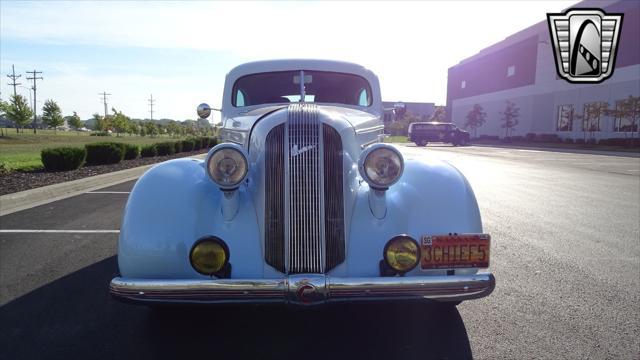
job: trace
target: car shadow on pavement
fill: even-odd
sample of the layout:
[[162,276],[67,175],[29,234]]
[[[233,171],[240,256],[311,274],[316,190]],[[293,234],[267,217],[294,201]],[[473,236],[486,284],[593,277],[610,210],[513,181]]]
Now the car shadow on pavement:
[[462,359],[473,358],[464,324],[456,308],[434,304],[347,304],[304,309],[280,306],[202,307],[156,309],[119,303],[109,296],[107,286],[111,278],[117,274],[117,262],[115,256],[94,264],[39,288],[0,307],[0,359],[45,359],[60,358],[115,359],[134,358],[138,359],[185,358],[236,359],[292,358],[413,359]]

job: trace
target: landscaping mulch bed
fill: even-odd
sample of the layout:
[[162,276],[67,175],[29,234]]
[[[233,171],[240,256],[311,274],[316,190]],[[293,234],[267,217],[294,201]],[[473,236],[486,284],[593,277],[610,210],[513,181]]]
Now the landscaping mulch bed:
[[206,153],[208,150],[197,150],[199,151],[186,152],[165,156],[160,156],[130,160],[124,160],[117,164],[89,166],[82,167],[78,170],[58,172],[47,172],[42,169],[30,171],[16,171],[0,173],[0,195],[13,193],[44,186],[83,178],[126,169],[162,162],[168,160]]

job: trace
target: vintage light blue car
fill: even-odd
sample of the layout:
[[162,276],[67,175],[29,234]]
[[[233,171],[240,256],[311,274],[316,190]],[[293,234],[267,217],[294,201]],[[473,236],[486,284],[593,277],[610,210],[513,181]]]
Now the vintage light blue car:
[[[118,252],[120,276],[111,280],[110,291],[117,299],[149,304],[166,303],[284,303],[305,305],[370,300],[434,300],[453,304],[491,294],[496,281],[489,271],[490,237],[482,232],[481,218],[474,194],[463,174],[447,163],[422,158],[404,159],[398,148],[382,142],[384,112],[377,75],[359,65],[344,62],[313,60],[280,60],[249,63],[233,68],[226,77],[222,107],[221,143],[210,150],[205,161],[190,159],[171,160],[153,167],[138,180],[128,200],[121,229]],[[206,119],[212,108],[201,103],[197,113]]]

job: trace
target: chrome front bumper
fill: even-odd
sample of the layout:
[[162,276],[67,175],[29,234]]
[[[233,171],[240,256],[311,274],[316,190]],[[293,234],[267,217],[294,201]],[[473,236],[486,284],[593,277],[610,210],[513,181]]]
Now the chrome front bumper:
[[110,282],[110,293],[119,300],[145,303],[229,304],[240,303],[285,303],[308,305],[332,302],[342,302],[427,299],[441,301],[459,301],[479,298],[489,295],[495,287],[495,278],[490,272],[472,275],[393,277],[351,278],[332,277],[320,274],[297,274],[278,279],[216,279],[194,280],[159,280],[115,278]]

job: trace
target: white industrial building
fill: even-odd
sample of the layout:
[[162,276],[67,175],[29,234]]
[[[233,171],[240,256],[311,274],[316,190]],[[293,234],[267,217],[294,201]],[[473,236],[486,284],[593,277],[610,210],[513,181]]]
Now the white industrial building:
[[624,18],[619,41],[615,68],[612,77],[599,84],[577,84],[569,83],[557,75],[554,53],[546,19],[489,47],[451,67],[448,72],[447,118],[459,126],[465,125],[467,115],[475,103],[481,105],[486,113],[486,123],[477,129],[477,135],[505,136],[501,112],[505,110],[506,100],[514,102],[519,109],[519,124],[511,131],[511,136],[523,136],[528,133],[543,134],[556,134],[562,138],[581,139],[589,129],[594,130],[588,136],[598,139],[627,137],[634,133],[637,137],[639,114],[634,127],[629,119],[603,115],[598,118],[580,117],[585,111],[585,105],[595,102],[607,102],[610,108],[615,108],[617,101],[633,96],[640,97],[640,1],[582,1],[571,8],[601,8],[606,13],[624,13]]

